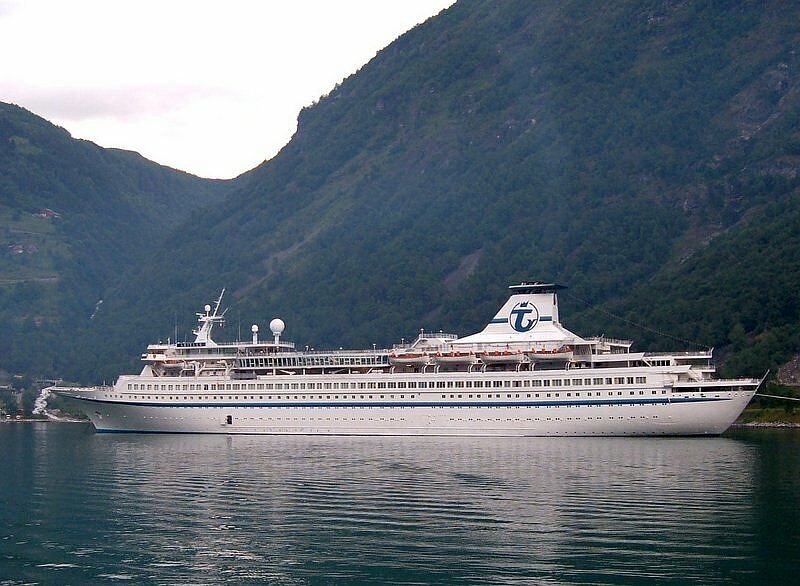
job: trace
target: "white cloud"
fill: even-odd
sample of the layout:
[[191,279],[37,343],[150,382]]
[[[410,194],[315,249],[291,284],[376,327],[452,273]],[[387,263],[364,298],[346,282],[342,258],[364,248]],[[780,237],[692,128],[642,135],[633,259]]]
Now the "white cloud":
[[90,139],[101,145],[132,149],[155,161],[206,176],[230,177],[248,169],[276,153],[293,133],[298,110],[332,89],[335,84],[367,62],[375,53],[409,28],[451,4],[453,0],[340,0],[336,2],[309,0],[251,2],[240,0],[221,2],[178,0],[72,0],[0,0],[0,54],[8,56],[0,70],[0,100],[15,102],[68,129],[74,136]]

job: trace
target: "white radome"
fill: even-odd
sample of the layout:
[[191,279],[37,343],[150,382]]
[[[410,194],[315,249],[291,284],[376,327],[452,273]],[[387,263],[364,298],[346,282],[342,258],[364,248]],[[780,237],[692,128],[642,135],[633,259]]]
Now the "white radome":
[[274,335],[278,335],[282,333],[285,329],[285,324],[283,320],[279,318],[275,318],[270,322],[269,326],[271,331]]

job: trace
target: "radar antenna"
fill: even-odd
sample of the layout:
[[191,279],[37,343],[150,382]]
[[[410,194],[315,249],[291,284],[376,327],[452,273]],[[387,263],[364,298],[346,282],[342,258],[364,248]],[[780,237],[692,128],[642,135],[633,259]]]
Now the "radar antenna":
[[212,313],[210,305],[206,305],[204,309],[204,313],[196,313],[198,320],[199,327],[192,332],[196,335],[195,343],[201,343],[210,346],[216,346],[216,344],[211,338],[211,332],[215,323],[224,324],[224,316],[228,309],[227,307],[220,316],[218,314],[220,305],[225,292],[225,288],[223,288],[216,302]]

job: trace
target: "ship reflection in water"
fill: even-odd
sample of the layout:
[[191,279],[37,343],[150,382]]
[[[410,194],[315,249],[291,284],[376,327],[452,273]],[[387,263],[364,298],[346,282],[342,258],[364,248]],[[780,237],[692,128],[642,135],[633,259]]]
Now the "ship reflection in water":
[[559,438],[370,438],[323,436],[97,435],[81,425],[0,425],[0,444],[10,447],[6,460],[19,472],[3,481],[1,498],[11,506],[0,508],[0,539],[6,583],[30,581],[76,582],[127,580],[138,582],[278,582],[511,583],[637,583],[653,579],[663,582],[758,583],[766,577],[786,581],[798,561],[800,465],[798,433],[739,433],[733,437],[697,439]]

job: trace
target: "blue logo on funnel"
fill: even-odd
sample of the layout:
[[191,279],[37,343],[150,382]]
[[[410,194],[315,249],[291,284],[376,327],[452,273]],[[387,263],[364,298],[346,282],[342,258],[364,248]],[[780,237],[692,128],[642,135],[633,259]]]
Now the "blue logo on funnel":
[[510,313],[509,322],[511,326],[515,331],[524,333],[530,331],[539,322],[539,314],[536,307],[532,302],[524,301],[515,305]]

